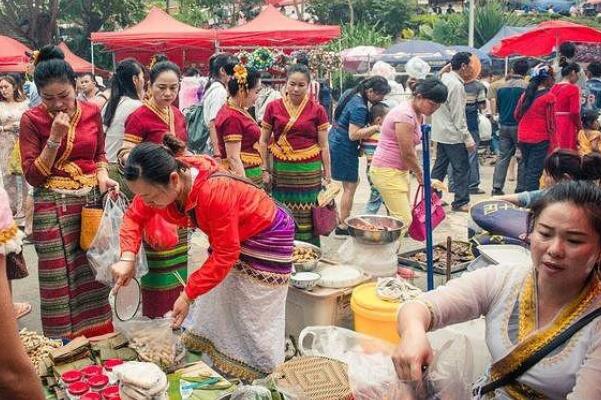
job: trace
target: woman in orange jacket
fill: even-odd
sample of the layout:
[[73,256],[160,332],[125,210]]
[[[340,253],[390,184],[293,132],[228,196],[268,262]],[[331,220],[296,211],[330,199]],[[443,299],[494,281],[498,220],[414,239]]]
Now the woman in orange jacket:
[[203,156],[175,157],[184,150],[184,144],[171,135],[166,135],[163,146],[152,143],[143,143],[135,147],[128,157],[124,176],[135,197],[125,216],[121,232],[121,260],[112,267],[117,287],[126,286],[135,274],[135,256],[140,246],[145,223],[158,213],[169,222],[185,227],[199,228],[208,235],[211,248],[210,256],[202,267],[192,274],[173,308],[174,326],[184,325],[187,329],[182,339],[188,350],[209,353],[218,369],[249,381],[269,373],[284,360],[285,303],[294,245],[294,219],[265,193],[243,178],[233,176],[220,168],[212,158]]

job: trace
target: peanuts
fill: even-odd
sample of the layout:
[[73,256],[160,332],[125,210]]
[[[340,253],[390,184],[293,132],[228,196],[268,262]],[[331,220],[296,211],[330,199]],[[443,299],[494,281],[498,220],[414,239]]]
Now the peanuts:
[[315,260],[319,258],[319,256],[315,250],[311,248],[307,247],[295,247],[293,254],[293,263],[302,263]]
[[52,340],[42,335],[24,328],[19,333],[21,341],[30,359],[37,371],[40,364],[44,363],[44,359],[48,357],[50,352],[54,349],[62,347],[62,342],[59,340]]

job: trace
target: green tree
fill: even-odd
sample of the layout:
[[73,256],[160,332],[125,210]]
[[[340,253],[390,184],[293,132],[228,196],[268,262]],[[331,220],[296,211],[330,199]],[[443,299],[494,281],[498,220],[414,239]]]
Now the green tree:
[[351,24],[351,9],[354,16],[353,24],[358,23],[362,23],[374,26],[379,26],[387,34],[395,38],[399,35],[404,28],[411,27],[409,23],[411,15],[414,13],[417,7],[415,0],[312,0],[309,4],[308,11],[317,17],[320,23],[331,24]]
[[60,11],[60,4],[59,0],[26,1],[20,0],[2,0],[0,3],[0,32],[6,35],[16,38],[32,48],[37,48],[56,39],[58,32],[57,24]]

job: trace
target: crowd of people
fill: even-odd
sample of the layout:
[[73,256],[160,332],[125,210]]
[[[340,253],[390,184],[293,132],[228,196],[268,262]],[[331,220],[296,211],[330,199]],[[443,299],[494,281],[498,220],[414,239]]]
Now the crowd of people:
[[[141,280],[143,315],[154,319],[172,313],[174,327],[185,326],[183,341],[188,349],[207,353],[222,372],[248,380],[263,376],[284,361],[285,304],[295,239],[321,245],[312,216],[319,192],[333,180],[343,183],[335,236],[346,237],[359,179],[359,157],[366,155],[370,194],[366,212],[376,214],[384,204],[387,213],[410,226],[412,179],[423,185],[424,173],[418,150],[424,129],[431,129],[436,152],[431,177],[442,182],[449,175],[453,212],[468,212],[471,194],[483,194],[479,174],[480,118],[493,118],[498,126],[499,151],[490,193],[533,210],[530,237],[534,267],[515,269],[496,267],[464,277],[401,308],[398,327],[403,339],[394,359],[400,378],[416,378],[432,357],[425,331],[481,315],[500,331],[487,336],[493,358],[492,381],[507,373],[502,357],[515,346],[522,349],[548,339],[547,329],[556,333],[599,303],[599,189],[591,184],[601,177],[599,110],[601,103],[601,63],[591,63],[585,70],[574,61],[574,44],[563,43],[558,64],[530,65],[527,60],[516,60],[509,75],[489,85],[474,55],[459,51],[437,77],[430,77],[429,65],[418,59],[412,60],[406,90],[390,77],[374,74],[341,95],[331,117],[320,100],[321,87],[302,58],[289,68],[281,90],[275,89],[269,76],[246,66],[232,54],[220,53],[210,58],[208,79],[201,78],[193,67],[185,71],[159,54],[148,68],[132,58],[119,62],[107,88],[100,87],[93,74],[76,75],[57,46],[45,46],[32,61],[33,86],[25,93],[19,76],[0,76],[1,174],[7,194],[0,190],[4,253],[0,252],[0,268],[5,266],[10,280],[27,276],[26,266],[7,253],[22,240],[12,218],[22,221],[25,238],[33,243],[37,254],[43,334],[54,339],[101,335],[113,331],[108,295],[110,288],[97,281],[80,243],[84,207],[101,207],[106,196],[123,196],[130,201],[121,229],[121,259],[111,267],[117,290],[136,277],[136,259],[143,246],[150,270]],[[600,328],[594,323],[551,371],[535,368],[516,384],[505,386],[506,393],[581,394],[594,399],[590,386],[599,347],[595,335]],[[211,249],[205,263],[188,276],[187,261],[191,230],[198,228],[207,234]],[[519,160],[516,195],[505,194],[505,183],[513,157]],[[13,318],[26,315],[32,306],[13,303]],[[193,154],[190,143],[204,137],[204,155]],[[540,385],[565,370],[573,373],[548,385]]]

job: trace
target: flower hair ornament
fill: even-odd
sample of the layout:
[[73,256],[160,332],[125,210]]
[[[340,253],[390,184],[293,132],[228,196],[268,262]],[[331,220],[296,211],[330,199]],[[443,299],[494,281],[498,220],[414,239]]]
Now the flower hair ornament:
[[240,88],[243,88],[245,91],[248,90],[248,84],[247,80],[248,76],[248,72],[246,68],[243,64],[239,64],[234,67],[234,72],[233,76],[236,80]]
[[26,54],[30,57],[30,61],[35,67],[38,63],[40,52],[39,50],[38,50],[34,50],[36,51],[29,52]]

